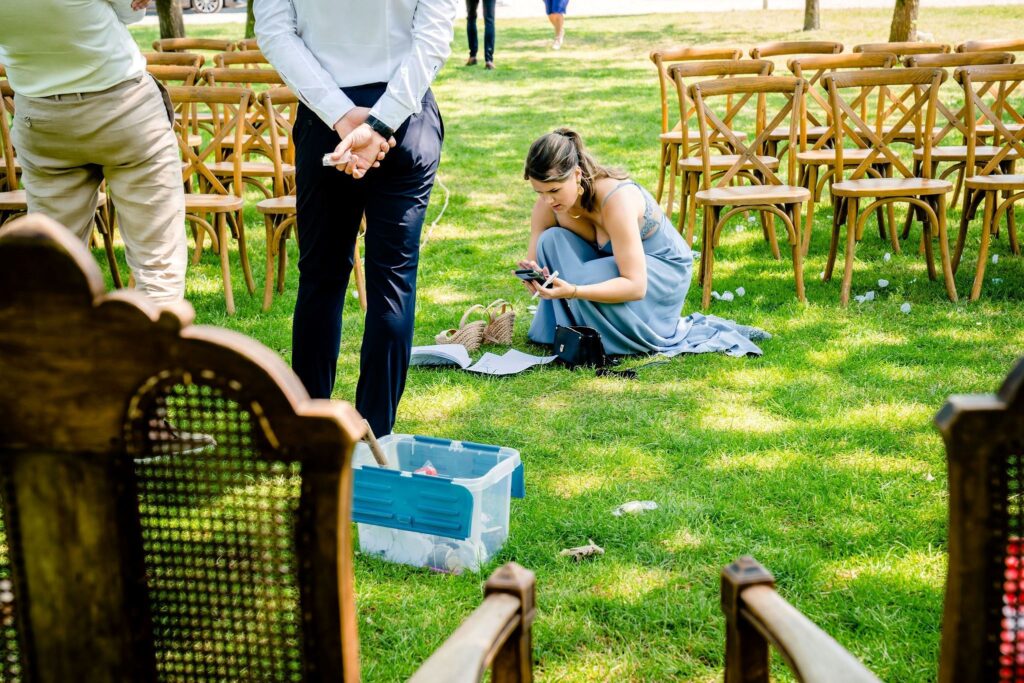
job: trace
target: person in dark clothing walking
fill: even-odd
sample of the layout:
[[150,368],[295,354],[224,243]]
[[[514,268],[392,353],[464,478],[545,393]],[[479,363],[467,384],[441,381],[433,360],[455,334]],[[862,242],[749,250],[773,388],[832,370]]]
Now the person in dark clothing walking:
[[469,57],[465,66],[472,66],[478,64],[477,55],[479,45],[477,27],[477,8],[482,1],[483,7],[485,31],[484,40],[484,48],[485,68],[492,71],[495,67],[494,62],[495,34],[495,22],[496,0],[471,0],[466,0],[467,18],[467,35],[469,51]]

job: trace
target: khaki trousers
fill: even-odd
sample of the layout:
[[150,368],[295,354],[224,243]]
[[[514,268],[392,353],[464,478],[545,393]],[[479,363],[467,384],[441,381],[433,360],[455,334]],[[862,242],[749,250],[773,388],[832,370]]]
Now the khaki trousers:
[[12,139],[21,165],[29,212],[41,212],[65,225],[88,244],[101,181],[107,180],[106,192],[114,205],[129,265],[139,289],[157,303],[170,303],[183,299],[187,253],[184,226],[184,193],[177,144],[160,91],[152,78],[145,74],[100,93],[71,94],[40,98],[16,96]]

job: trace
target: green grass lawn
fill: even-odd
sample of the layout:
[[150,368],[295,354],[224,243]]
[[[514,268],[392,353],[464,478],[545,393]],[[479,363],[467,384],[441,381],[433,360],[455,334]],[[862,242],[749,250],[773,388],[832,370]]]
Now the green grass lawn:
[[[940,281],[930,282],[916,247],[920,228],[890,262],[871,222],[858,252],[853,291],[878,290],[875,302],[839,308],[839,280],[821,283],[831,208],[820,209],[806,269],[808,305],[795,301],[789,258],[773,262],[759,231],[739,217],[723,236],[715,272],[719,291],[745,287],[746,297],[714,305],[711,312],[772,331],[761,358],[686,356],[642,371],[640,381],[622,381],[551,367],[506,379],[413,369],[395,430],[506,445],[521,450],[527,473],[527,498],[512,504],[512,532],[506,547],[482,575],[446,576],[356,556],[360,639],[366,681],[405,679],[480,601],[482,579],[498,564],[512,559],[537,572],[536,668],[539,680],[614,681],[720,680],[725,635],[718,600],[720,568],[738,555],[752,553],[775,574],[780,592],[887,681],[929,681],[936,675],[946,552],[947,486],[943,447],[930,420],[950,393],[994,391],[1024,346],[1024,260],[1010,257],[1004,229],[981,302],[950,304]],[[535,137],[561,124],[578,129],[601,160],[625,169],[653,189],[657,159],[658,105],[649,49],[668,44],[724,44],[744,46],[771,39],[838,39],[847,45],[887,39],[889,11],[823,12],[821,31],[803,35],[796,11],[568,19],[565,49],[549,51],[550,29],[544,20],[499,21],[496,72],[463,68],[465,33],[457,30],[454,55],[434,86],[448,133],[439,177],[451,191],[450,204],[422,252],[415,342],[429,344],[439,330],[455,325],[466,306],[508,297],[520,310],[515,346],[527,349],[527,297],[509,271],[525,251],[533,192],[521,178],[525,151]],[[237,317],[225,316],[217,257],[209,251],[189,273],[187,294],[201,322],[246,332],[288,359],[296,280],[294,241],[287,288],[267,314],[261,311],[261,295],[248,296],[233,252]],[[1019,36],[1024,28],[1024,7],[926,8],[919,25],[940,41]],[[354,297],[347,304],[336,399],[353,399],[363,318]],[[257,285],[262,288],[263,222],[253,210],[246,219]],[[606,549],[605,556],[575,565],[557,553],[590,539]],[[611,509],[632,499],[656,500],[660,509],[638,517],[613,518]],[[956,284],[965,298],[973,273],[980,214]],[[194,28],[191,34],[241,37],[241,25]],[[439,213],[445,194],[437,186],[427,224]],[[684,311],[697,310],[700,291],[693,287]],[[143,46],[156,37],[151,29],[135,31]]]

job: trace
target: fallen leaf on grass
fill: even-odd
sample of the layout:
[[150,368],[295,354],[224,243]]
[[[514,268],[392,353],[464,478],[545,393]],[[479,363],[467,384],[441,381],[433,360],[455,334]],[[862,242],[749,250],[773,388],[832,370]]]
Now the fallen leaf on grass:
[[594,544],[593,539],[588,539],[588,545],[565,549],[558,554],[564,557],[570,557],[578,562],[587,557],[604,554],[604,549]]

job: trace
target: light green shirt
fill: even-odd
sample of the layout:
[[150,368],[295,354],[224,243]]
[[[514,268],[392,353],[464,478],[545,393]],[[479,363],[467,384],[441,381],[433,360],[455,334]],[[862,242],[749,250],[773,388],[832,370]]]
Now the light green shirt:
[[0,0],[0,64],[4,64],[12,87],[19,94],[31,97],[102,91],[145,72],[145,60],[125,25],[139,20],[145,15],[145,10],[131,10],[131,0]]

